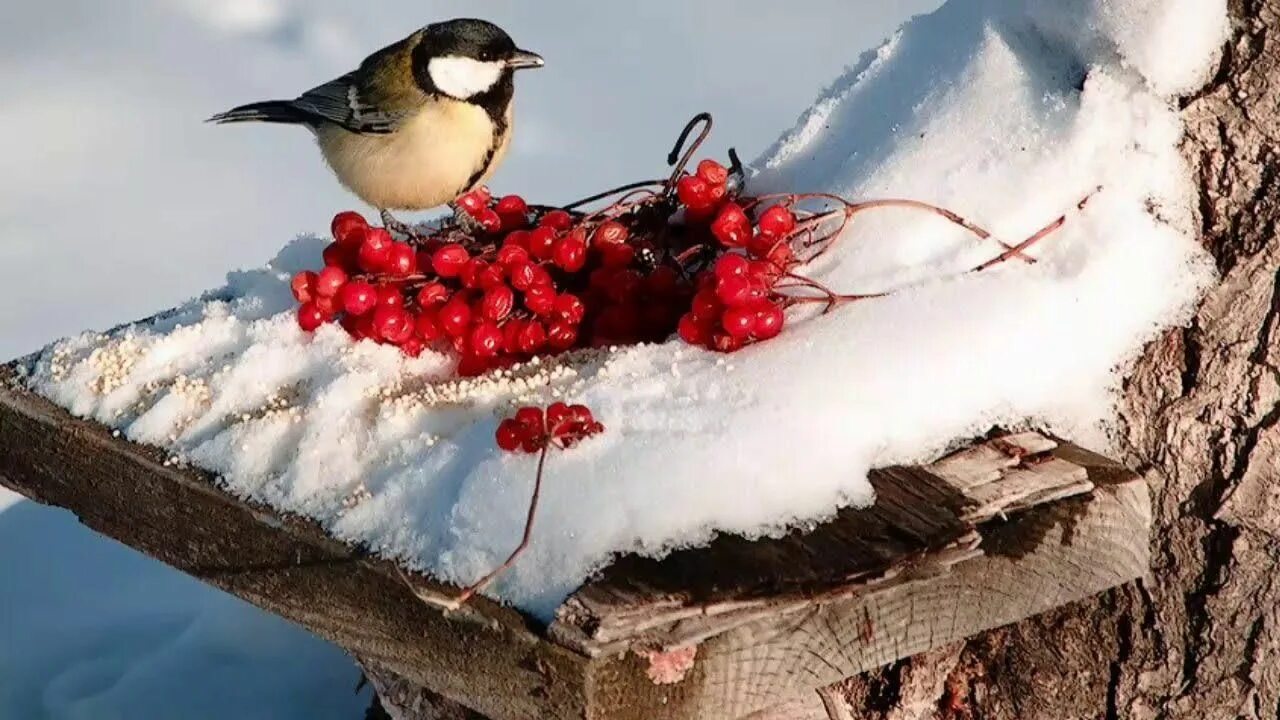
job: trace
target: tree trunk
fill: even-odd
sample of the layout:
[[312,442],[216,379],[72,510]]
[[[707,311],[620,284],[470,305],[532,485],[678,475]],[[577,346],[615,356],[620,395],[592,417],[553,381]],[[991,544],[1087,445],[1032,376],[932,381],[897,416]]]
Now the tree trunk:
[[1127,381],[1115,443],[1148,479],[1155,513],[1151,573],[1144,582],[973,639],[951,652],[916,658],[824,691],[824,701],[852,718],[905,720],[928,718],[1003,718],[1061,720],[1068,718],[1278,718],[1280,711],[1280,431],[1280,240],[1274,231],[1280,218],[1280,0],[1231,0],[1234,32],[1211,84],[1181,102],[1187,127],[1184,149],[1199,182],[1198,215],[1202,245],[1215,257],[1222,282],[1202,303],[1190,328],[1171,331],[1148,347]]

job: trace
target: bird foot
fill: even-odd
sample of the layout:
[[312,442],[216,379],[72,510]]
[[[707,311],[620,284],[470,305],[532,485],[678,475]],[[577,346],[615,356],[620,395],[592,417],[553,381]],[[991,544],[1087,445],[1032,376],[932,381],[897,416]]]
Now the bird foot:
[[416,239],[422,236],[414,227],[397,219],[387,210],[381,210],[380,213],[381,220],[385,228],[392,233],[400,235],[408,239]]
[[450,204],[455,224],[467,235],[476,236],[484,232],[483,227],[478,220],[477,220],[460,206],[455,204]]

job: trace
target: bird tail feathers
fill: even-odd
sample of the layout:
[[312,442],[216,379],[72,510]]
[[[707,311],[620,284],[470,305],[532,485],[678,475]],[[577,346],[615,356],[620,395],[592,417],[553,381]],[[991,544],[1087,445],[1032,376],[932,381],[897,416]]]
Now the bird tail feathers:
[[306,114],[302,112],[290,101],[281,101],[277,100],[253,103],[240,106],[208,118],[207,122],[219,124],[245,122],[262,122],[296,124],[308,122]]

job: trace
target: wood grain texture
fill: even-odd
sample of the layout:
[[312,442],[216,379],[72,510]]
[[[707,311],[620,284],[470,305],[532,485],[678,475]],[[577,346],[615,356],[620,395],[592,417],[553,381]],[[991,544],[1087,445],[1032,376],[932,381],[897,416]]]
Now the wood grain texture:
[[[1147,496],[1141,482],[1115,463],[1033,434],[1009,436],[978,445],[928,467],[880,469],[871,476],[880,498],[874,508],[841,511],[833,523],[757,543],[724,535],[705,548],[678,553],[662,561],[625,557],[574,596],[551,628],[538,628],[518,613],[483,599],[449,615],[421,598],[453,589],[415,576],[412,589],[396,566],[329,538],[314,523],[231,497],[200,471],[165,466],[160,452],[115,439],[102,426],[78,420],[21,387],[11,368],[0,373],[0,482],[34,499],[72,509],[88,526],[310,629],[354,653],[369,670],[393,716],[416,720],[476,712],[496,720],[567,718],[586,720],[660,720],[813,717],[832,712],[828,685],[857,673],[1089,595],[1139,576],[1146,567]],[[655,684],[641,652],[697,646],[692,668],[673,684]]]

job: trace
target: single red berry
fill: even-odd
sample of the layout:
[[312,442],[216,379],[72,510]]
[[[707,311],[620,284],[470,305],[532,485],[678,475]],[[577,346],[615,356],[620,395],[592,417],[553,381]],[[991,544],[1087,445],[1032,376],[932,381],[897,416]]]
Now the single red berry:
[[499,199],[495,205],[495,210],[501,215],[525,215],[528,211],[528,206],[525,200],[519,195],[508,195]]
[[601,224],[593,234],[591,244],[593,248],[599,249],[604,246],[609,245],[614,245],[626,242],[629,232],[626,226],[615,220],[608,220]]
[[568,405],[562,402],[555,402],[548,406],[546,412],[546,424],[552,435],[557,435],[567,429],[568,424],[573,422],[573,415]]
[[710,185],[715,186],[723,186],[727,181],[729,174],[728,170],[721,164],[711,159],[703,159],[697,167],[697,176],[701,178]]
[[465,377],[476,377],[483,374],[491,369],[493,358],[487,358],[472,354],[464,353],[460,358],[457,371],[460,376]]
[[426,310],[418,314],[415,323],[415,331],[417,336],[425,342],[434,342],[444,336],[444,332],[439,323],[438,318],[438,313],[434,310]]
[[755,330],[756,322],[756,312],[753,308],[745,307],[730,307],[723,315],[721,319],[721,325],[724,331],[733,337],[739,339],[745,339],[751,336]]
[[587,246],[584,240],[575,233],[571,232],[555,241],[552,251],[552,260],[559,267],[568,272],[576,272],[584,267],[586,260]]
[[514,308],[515,300],[515,294],[511,288],[504,285],[498,285],[487,290],[484,294],[480,303],[482,317],[495,322],[499,322],[506,318]]
[[416,337],[411,336],[399,344],[399,346],[403,354],[412,358],[416,358],[420,356],[426,347],[423,341]]
[[750,268],[750,263],[744,256],[734,253],[726,253],[719,258],[714,267],[714,273],[718,281],[722,281],[727,278],[732,277],[746,277]]
[[535,437],[542,438],[545,434],[544,414],[541,408],[527,406],[519,408],[514,416],[514,420],[524,428],[526,437]]
[[568,230],[573,224],[572,216],[566,211],[557,209],[546,213],[541,219],[539,223],[541,227],[547,227],[560,232]]
[[441,247],[432,255],[432,268],[441,278],[451,278],[459,276],[470,259],[468,251],[461,244],[451,243]]
[[713,201],[710,194],[710,185],[703,179],[695,175],[682,177],[677,183],[677,196],[681,203],[691,208],[697,209],[709,207]]
[[526,230],[516,230],[506,235],[503,240],[503,247],[514,246],[522,248],[527,251],[529,246],[530,232]]
[[294,275],[291,281],[291,289],[293,296],[298,302],[303,303],[311,301],[316,296],[316,287],[318,276],[316,272],[312,271],[304,271]]
[[318,308],[325,314],[327,320],[331,319],[339,313],[342,309],[339,301],[337,297],[328,297],[317,295],[313,301]]
[[549,260],[552,256],[557,233],[554,228],[547,226],[542,226],[530,232],[528,243],[530,256],[538,260]]
[[770,236],[776,239],[785,237],[791,233],[796,226],[796,218],[789,209],[781,205],[773,205],[760,215],[757,225],[762,235]]
[[709,323],[717,321],[723,311],[724,306],[714,289],[700,291],[694,295],[691,305],[691,312],[700,322]]
[[369,283],[361,280],[356,280],[346,284],[342,289],[340,296],[342,309],[347,313],[354,316],[360,316],[373,310],[377,304],[377,289]]
[[510,283],[514,288],[523,292],[528,290],[535,285],[535,281],[538,277],[537,268],[534,264],[526,262],[511,266],[509,271]]
[[524,324],[520,331],[518,338],[519,352],[528,355],[534,355],[543,349],[547,341],[546,329],[541,322],[534,320]]
[[331,234],[336,243],[353,247],[358,247],[363,240],[363,233],[369,227],[367,221],[358,213],[351,211],[347,211],[336,214],[331,223]]
[[513,318],[502,324],[503,340],[503,352],[514,355],[521,352],[519,340],[519,336],[524,327],[525,322],[518,318]]
[[772,287],[780,278],[782,274],[782,269],[768,260],[751,260],[747,274],[748,279],[757,284],[767,287]]
[[501,351],[503,338],[501,329],[495,323],[486,321],[476,325],[472,330],[470,338],[470,346],[473,353],[483,357],[494,357]]
[[328,318],[324,312],[313,302],[305,302],[298,308],[297,315],[297,323],[301,329],[308,332],[312,332],[325,323]]
[[545,267],[536,264],[532,266],[532,286],[552,286],[554,283],[549,273]]
[[482,210],[486,209],[491,198],[486,188],[481,187],[472,190],[459,196],[456,200],[455,203],[470,215],[474,217],[478,215]]
[[503,224],[502,217],[494,210],[490,208],[484,208],[476,215],[476,219],[479,223],[483,230],[489,233],[496,233],[502,230]]
[[402,287],[398,284],[386,284],[377,286],[377,307],[403,308],[405,305],[405,300]]
[[323,261],[324,265],[340,267],[349,270],[354,270],[358,269],[357,260],[357,255],[358,249],[351,246],[343,245],[335,242],[327,245],[322,254]]
[[552,313],[555,307],[556,291],[551,285],[535,285],[525,291],[523,300],[526,308],[536,315],[543,316]]
[[417,296],[417,302],[419,307],[424,308],[431,308],[446,301],[450,295],[449,291],[441,282],[433,281],[422,286],[419,290]]
[[530,258],[527,248],[514,244],[504,245],[504,246],[498,250],[496,260],[499,265],[506,267],[510,267],[528,262]]
[[391,247],[383,267],[384,271],[394,277],[407,277],[417,272],[417,260],[416,253],[412,247],[406,243],[394,242]]
[[745,305],[756,298],[751,282],[747,278],[739,276],[719,280],[716,287],[716,296],[725,307],[736,307]]
[[602,246],[600,250],[602,264],[606,267],[611,268],[624,268],[632,264],[635,256],[635,249],[629,244],[622,243]]
[[369,228],[364,234],[364,238],[358,250],[358,266],[367,272],[382,272],[390,256],[393,240],[389,232],[382,228]]
[[711,208],[717,207],[726,198],[728,193],[727,186],[723,184],[713,185],[709,186],[708,194],[711,201]]
[[561,351],[572,348],[576,344],[578,337],[578,330],[576,325],[562,321],[556,321],[551,323],[547,331],[547,337],[548,343],[553,349]]
[[724,245],[730,247],[741,247],[747,244],[751,237],[751,227],[750,222],[741,206],[736,203],[730,202],[722,206],[711,224],[711,230],[714,236]]
[[481,274],[489,267],[489,263],[478,257],[470,259],[463,267],[460,273],[459,277],[464,287],[472,289],[481,287]]
[[578,296],[568,293],[563,293],[555,297],[554,312],[559,319],[576,325],[581,323],[585,317],[586,309],[585,305]]
[[318,297],[334,298],[347,282],[348,278],[347,274],[343,269],[333,266],[328,266],[318,273],[315,285],[315,292]]
[[710,338],[710,325],[700,321],[691,313],[686,313],[680,319],[677,330],[681,339],[688,344],[696,346],[704,346]]
[[358,340],[367,339],[378,340],[373,323],[373,314],[370,313],[359,317],[353,316],[349,316],[343,319],[352,321],[352,336]]
[[462,299],[456,297],[449,301],[439,310],[438,321],[445,333],[452,337],[462,337],[466,332],[471,322],[473,314],[468,304]]
[[713,332],[709,345],[710,349],[725,353],[732,353],[742,348],[745,344],[742,339],[736,338],[724,332]]
[[783,310],[775,304],[765,301],[753,305],[756,314],[754,329],[754,336],[761,340],[767,340],[777,336],[781,331],[784,325],[785,317]]
[[392,344],[399,344],[411,337],[415,329],[415,324],[410,314],[401,308],[387,307],[378,307],[373,316],[374,327],[379,337]]
[[508,452],[514,452],[520,448],[525,434],[524,426],[514,419],[510,418],[501,421],[495,433],[496,443],[501,450]]

